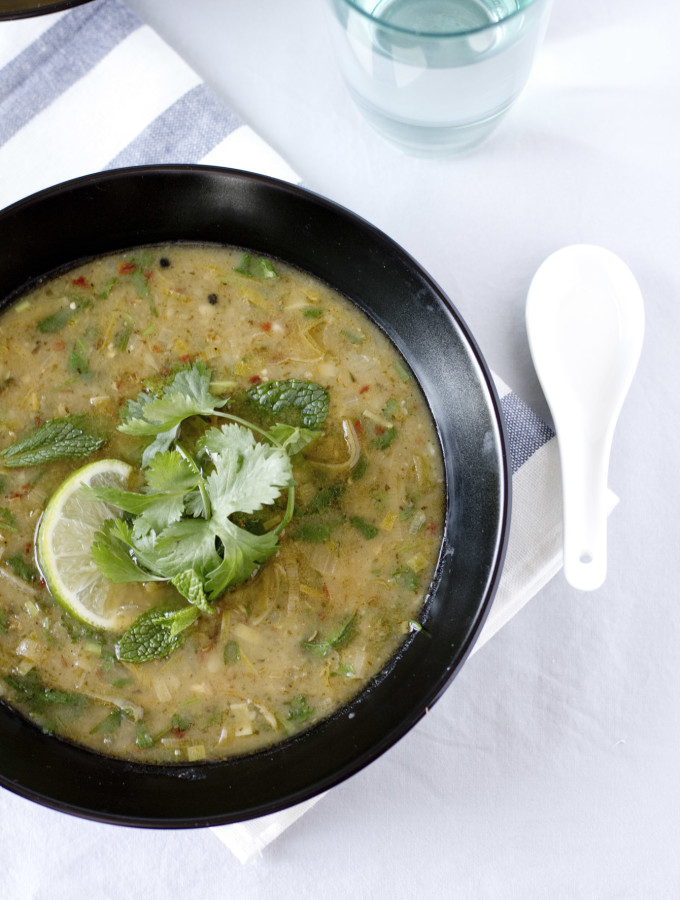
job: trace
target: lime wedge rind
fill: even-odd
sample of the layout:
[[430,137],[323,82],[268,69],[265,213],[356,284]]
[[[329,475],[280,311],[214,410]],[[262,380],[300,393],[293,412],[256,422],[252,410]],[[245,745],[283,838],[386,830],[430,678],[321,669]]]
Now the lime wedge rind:
[[119,609],[108,603],[111,593],[111,586],[92,561],[91,550],[95,535],[105,520],[119,514],[114,509],[99,501],[85,500],[79,492],[83,486],[126,486],[133,467],[118,459],[102,459],[88,464],[71,474],[52,495],[41,518],[36,539],[37,561],[50,593],[67,611],[81,622],[93,628],[110,631],[120,630]]

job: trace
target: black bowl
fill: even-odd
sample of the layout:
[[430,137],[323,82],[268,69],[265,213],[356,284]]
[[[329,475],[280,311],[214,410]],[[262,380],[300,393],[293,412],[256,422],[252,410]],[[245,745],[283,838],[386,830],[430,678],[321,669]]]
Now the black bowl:
[[456,309],[418,264],[389,238],[363,220],[323,198],[289,184],[245,172],[201,166],[155,166],[120,170],[86,177],[41,192],[0,212],[0,306],[40,277],[87,258],[141,245],[181,240],[225,243],[282,259],[312,273],[348,296],[386,332],[411,366],[427,398],[436,423],[445,461],[447,496],[445,536],[423,619],[425,631],[411,635],[402,649],[373,683],[347,706],[307,732],[263,752],[219,762],[174,766],[139,765],[105,757],[46,734],[0,702],[0,785],[49,807],[101,821],[150,827],[187,827],[229,823],[280,810],[328,789],[372,761],[414,726],[449,684],[470,651],[483,624],[499,581],[509,528],[511,481],[499,402],[485,362]]
[[53,13],[90,2],[90,0],[0,0],[0,21],[4,20],[24,18]]

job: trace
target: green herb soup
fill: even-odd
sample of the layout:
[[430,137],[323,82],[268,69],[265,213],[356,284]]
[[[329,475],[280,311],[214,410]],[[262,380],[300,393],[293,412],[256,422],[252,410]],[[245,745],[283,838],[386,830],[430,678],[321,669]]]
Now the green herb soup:
[[[151,763],[184,763],[252,752],[308,728],[349,701],[387,664],[419,619],[441,545],[445,502],[440,447],[426,402],[406,364],[380,330],[352,304],[318,280],[283,263],[211,245],[168,245],[96,260],[43,283],[7,308],[0,323],[0,697],[47,731],[110,755]],[[72,474],[112,469],[118,480],[105,484]],[[78,501],[75,518],[64,498]]]

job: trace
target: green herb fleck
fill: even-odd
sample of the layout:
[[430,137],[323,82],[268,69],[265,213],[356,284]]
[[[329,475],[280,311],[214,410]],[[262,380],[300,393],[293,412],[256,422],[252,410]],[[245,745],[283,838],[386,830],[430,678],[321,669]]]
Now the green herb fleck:
[[376,433],[376,437],[372,441],[372,445],[378,449],[383,450],[387,449],[391,445],[398,433],[396,427],[392,427]]
[[365,337],[354,332],[350,330],[343,330],[342,333],[351,343],[357,344],[361,344],[365,341]]
[[365,474],[368,467],[368,461],[364,454],[360,454],[359,458],[356,465],[351,473],[351,477],[352,481],[360,480]]
[[354,516],[349,519],[350,524],[366,539],[369,540],[376,537],[378,533],[378,529],[377,528],[360,517]]
[[16,692],[18,699],[30,706],[33,710],[38,711],[53,705],[60,705],[69,707],[78,712],[82,710],[88,701],[83,695],[51,688],[45,685],[37,671],[33,669],[24,675],[12,674],[4,677],[5,682]]
[[299,695],[289,702],[289,710],[287,718],[289,721],[301,724],[310,718],[314,713],[314,708],[310,706],[305,695]]
[[292,540],[300,540],[310,543],[320,543],[325,542],[331,539],[334,529],[343,523],[341,519],[328,521],[302,521],[291,534]]
[[401,362],[397,360],[393,363],[393,367],[397,375],[401,381],[405,383],[409,381],[411,377],[410,373],[406,368]]
[[138,721],[136,724],[136,744],[141,749],[147,749],[153,746],[154,740],[150,733],[146,724],[142,721]]
[[101,299],[107,299],[116,282],[116,277],[111,277],[102,287],[97,293],[96,291],[96,296]]
[[0,507],[0,529],[1,529],[15,533],[17,532],[16,522],[14,514],[8,509],[4,507]]
[[253,256],[245,252],[238,267],[234,267],[234,271],[247,277],[262,280],[266,279],[277,278],[278,274],[269,259]]
[[193,723],[191,719],[185,718],[176,713],[171,718],[171,730],[178,732],[184,733],[191,727]]
[[238,643],[234,640],[228,640],[224,646],[223,657],[225,665],[232,665],[239,661],[240,657],[240,649]]
[[341,677],[350,678],[355,677],[355,671],[351,665],[343,663],[341,663],[336,671],[330,673],[331,677]]
[[308,504],[306,510],[309,513],[319,513],[331,507],[338,507],[346,488],[345,484],[333,484],[321,488]]
[[390,577],[390,581],[400,585],[414,592],[418,590],[419,584],[419,579],[417,574],[410,566],[401,566],[394,571]]
[[34,566],[26,562],[20,554],[14,554],[7,559],[7,564],[15,575],[25,581],[30,583],[38,580],[38,573]]
[[303,311],[303,317],[310,318],[317,319],[324,315],[324,310],[320,308],[308,308]]
[[8,615],[4,610],[0,610],[0,632],[4,633],[8,632],[9,623],[9,619]]
[[102,734],[106,735],[111,734],[119,728],[123,719],[123,713],[122,709],[115,709],[90,730],[90,734]]
[[72,351],[67,360],[67,369],[70,373],[83,375],[89,373],[89,353],[87,347],[82,339],[78,339],[75,343]]
[[114,347],[121,352],[125,351],[128,345],[129,341],[134,329],[134,320],[129,314],[125,314],[123,324],[114,336],[113,341]]
[[317,637],[303,642],[303,647],[314,655],[323,658],[332,650],[339,650],[346,646],[355,636],[357,632],[356,623],[356,615],[349,618],[333,633],[325,638]]
[[80,311],[92,305],[90,300],[79,297],[75,298],[71,297],[67,306],[60,309],[45,318],[38,323],[38,330],[42,333],[50,334],[59,332],[67,325],[72,323]]
[[398,404],[396,398],[390,397],[387,401],[383,409],[383,415],[387,420],[391,421],[396,413],[398,408]]

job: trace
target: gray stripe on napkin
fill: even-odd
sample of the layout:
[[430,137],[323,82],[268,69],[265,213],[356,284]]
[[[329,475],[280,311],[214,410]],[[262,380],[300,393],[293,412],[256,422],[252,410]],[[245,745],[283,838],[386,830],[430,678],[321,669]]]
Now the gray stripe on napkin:
[[553,430],[536,415],[513,391],[502,398],[500,402],[503,415],[505,421],[511,465],[513,474],[541,447],[555,436]]
[[152,122],[125,148],[110,161],[106,168],[148,164],[197,162],[222,140],[242,124],[242,120],[234,113],[204,84],[200,84],[186,93]]
[[117,0],[102,0],[80,6],[67,13],[0,71],[0,146],[7,141],[36,115],[51,104],[91,69],[119,43],[142,24],[140,19],[125,5]]

